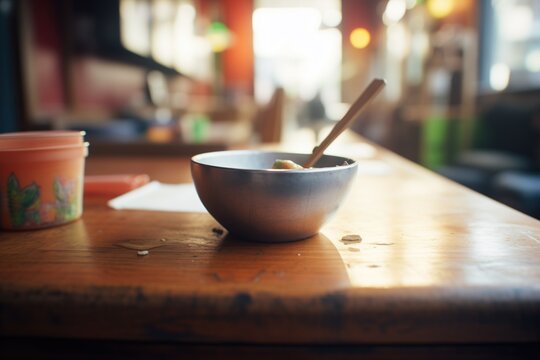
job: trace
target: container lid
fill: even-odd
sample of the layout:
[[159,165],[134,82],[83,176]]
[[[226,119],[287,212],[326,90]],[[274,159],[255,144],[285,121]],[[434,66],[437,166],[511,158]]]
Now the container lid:
[[42,131],[22,132],[8,133],[0,134],[0,150],[28,149],[35,148],[41,148],[61,146],[72,145],[82,145],[85,132],[83,131],[64,131],[54,130],[52,131]]
[[38,148],[18,148],[4,149],[0,148],[0,164],[5,163],[20,163],[25,162],[48,161],[88,157],[88,149],[89,143],[86,142],[82,144],[65,145],[55,146],[49,146]]

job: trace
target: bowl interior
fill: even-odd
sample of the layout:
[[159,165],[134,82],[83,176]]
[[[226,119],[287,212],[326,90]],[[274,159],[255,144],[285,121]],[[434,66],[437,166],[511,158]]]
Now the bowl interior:
[[[285,152],[257,151],[239,150],[237,151],[225,151],[200,154],[193,157],[193,161],[202,165],[216,167],[233,169],[256,170],[261,170],[284,171],[272,169],[272,166],[276,159],[287,160],[291,160],[298,164],[302,165],[309,158],[310,154],[305,154]],[[312,169],[288,170],[285,171],[300,171],[302,172],[315,170],[323,168],[333,168],[338,166],[347,165],[351,166],[356,161],[344,157],[328,155],[324,154]]]

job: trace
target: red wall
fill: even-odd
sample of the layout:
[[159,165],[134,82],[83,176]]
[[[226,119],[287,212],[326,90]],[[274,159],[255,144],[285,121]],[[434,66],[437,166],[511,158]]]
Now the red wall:
[[253,0],[221,0],[221,10],[224,23],[228,26],[233,34],[233,42],[230,48],[223,52],[223,59],[224,83],[226,87],[241,90],[253,95],[254,64],[252,24]]
[[32,73],[27,75],[31,77],[31,82],[34,86],[34,91],[33,95],[36,111],[40,114],[60,113],[66,108],[66,91],[64,87],[63,77],[62,48],[62,41],[58,25],[57,11],[52,0],[42,0],[38,1],[34,0],[29,10],[32,23],[26,26],[32,26],[30,49],[31,64],[29,69]]
[[[342,0],[342,35],[343,57],[343,68],[350,72],[342,82],[342,87],[343,101],[348,102],[354,101],[361,91],[369,82],[371,61],[372,61],[374,48],[377,41],[377,29],[380,23],[381,16],[378,12],[379,6],[384,3],[377,0]],[[352,46],[349,40],[350,33],[357,27],[362,27],[367,29],[371,35],[371,41],[367,48],[361,49],[357,49]]]
[[145,77],[145,73],[144,69],[134,66],[92,57],[85,56],[72,58],[73,107],[76,112],[93,112],[112,113],[129,105],[135,99],[139,99],[144,96]]
[[[59,6],[62,2],[51,0],[30,0],[31,35],[30,44],[31,51],[30,66],[33,77],[31,83],[33,88],[29,89],[35,101],[34,115],[52,115],[64,112],[92,112],[103,113],[112,112],[129,104],[134,97],[143,96],[145,69],[136,66],[94,57],[74,55],[68,59],[64,55],[62,15]],[[218,0],[222,19],[234,35],[232,46],[222,53],[224,86],[253,95],[254,59],[252,41],[252,22],[253,0]],[[196,0],[201,16],[208,16],[211,0]]]
[[[60,6],[62,2],[51,0],[32,0],[29,8],[32,24],[30,44],[31,53],[30,64],[30,70],[33,76],[31,83],[33,88],[27,90],[34,99],[34,116],[53,116],[62,112],[75,113],[94,113],[107,115],[127,106],[134,98],[143,96],[145,81],[145,70],[139,67],[94,57],[74,55],[68,58],[63,54],[65,46],[64,39],[61,34],[63,27]],[[68,104],[68,90],[71,102]]]

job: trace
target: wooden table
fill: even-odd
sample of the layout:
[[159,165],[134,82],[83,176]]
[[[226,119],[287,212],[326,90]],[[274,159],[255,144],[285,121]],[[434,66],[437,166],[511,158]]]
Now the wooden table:
[[[354,185],[342,208],[317,236],[301,241],[282,244],[245,243],[216,230],[222,227],[207,213],[175,213],[109,209],[103,197],[86,197],[83,219],[64,226],[37,231],[0,233],[0,329],[2,358],[48,354],[52,358],[148,358],[182,356],[198,358],[275,359],[280,357],[341,359],[358,358],[513,358],[540,353],[540,222],[442,178],[384,150],[359,142],[337,144],[333,151],[355,157],[361,165]],[[86,174],[146,172],[154,179],[166,182],[191,182],[188,157],[148,158],[88,158]],[[152,247],[147,256],[138,256],[136,251],[119,246],[122,241]],[[347,234],[360,234],[361,243],[346,243],[340,240]]]

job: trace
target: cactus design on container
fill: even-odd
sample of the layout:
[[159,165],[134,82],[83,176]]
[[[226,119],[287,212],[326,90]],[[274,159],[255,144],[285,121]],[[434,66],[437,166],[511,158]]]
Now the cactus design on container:
[[41,198],[41,187],[34,181],[25,187],[21,187],[20,183],[16,175],[13,173],[8,177],[7,186],[7,200],[10,220],[13,228],[31,228],[42,225],[52,225],[66,222],[77,218],[79,214],[79,191],[77,181],[55,177],[52,190],[55,199],[51,202],[44,202]]
[[38,224],[40,223],[40,213],[39,208],[40,204],[40,187],[34,182],[25,187],[21,187],[17,178],[13,172],[8,178],[8,182],[7,186],[8,190],[7,194],[8,198],[8,205],[11,221],[14,227],[17,228],[27,225]]
[[76,187],[77,186],[76,181],[72,180],[61,179],[60,177],[56,177],[54,181],[54,187],[56,215],[55,222],[62,222],[71,220],[77,217],[79,208]]

